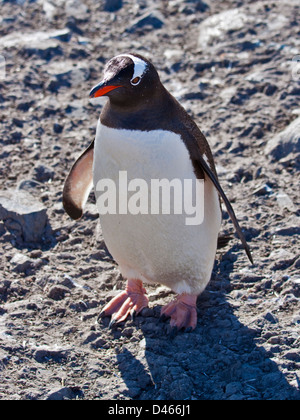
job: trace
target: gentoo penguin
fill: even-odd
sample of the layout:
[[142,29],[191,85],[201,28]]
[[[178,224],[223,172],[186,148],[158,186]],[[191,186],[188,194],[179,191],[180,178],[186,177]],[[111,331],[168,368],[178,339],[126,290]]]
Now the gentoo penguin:
[[[111,315],[111,325],[125,320],[129,314],[138,313],[149,303],[143,283],[161,283],[174,291],[178,296],[161,310],[163,318],[170,318],[170,325],[176,330],[183,329],[188,332],[196,327],[197,321],[196,300],[209,282],[214,263],[221,220],[220,196],[224,202],[250,261],[252,257],[233,210],[218,180],[213,158],[208,142],[191,117],[161,83],[157,70],[149,60],[135,53],[125,53],[112,58],[105,67],[103,80],[90,91],[90,98],[106,95],[108,100],[102,110],[97,128],[96,138],[74,164],[66,180],[63,193],[64,208],[73,219],[79,219],[82,215],[84,205],[94,184],[102,231],[107,248],[118,264],[123,277],[127,279],[126,288],[102,309],[102,316]],[[153,179],[175,180],[202,180],[203,190],[202,198],[203,218],[200,224],[186,224],[186,214],[173,211],[168,214],[162,214],[161,207],[159,212],[125,212],[123,199],[128,200],[130,196],[120,192],[120,172],[124,173],[128,182],[143,179],[151,189]],[[110,180],[115,186],[114,192],[120,202],[117,211],[103,212],[103,191],[96,187],[102,179]]]

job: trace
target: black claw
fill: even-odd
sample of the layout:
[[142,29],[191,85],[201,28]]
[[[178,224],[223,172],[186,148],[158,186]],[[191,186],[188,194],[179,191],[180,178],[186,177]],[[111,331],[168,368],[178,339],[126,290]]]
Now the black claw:
[[168,318],[165,314],[161,314],[159,318],[160,321],[165,322]]
[[131,320],[134,321],[135,319],[137,314],[136,310],[134,310],[130,313],[131,317]]
[[105,311],[102,310],[99,314],[97,318],[97,319],[98,324],[100,320],[106,316]]
[[108,327],[109,328],[113,328],[113,326],[118,322],[114,319],[111,319],[109,324]]
[[175,338],[175,337],[178,333],[179,329],[175,326],[176,327],[171,327],[170,336],[171,339]]
[[189,333],[194,329],[192,327],[188,327],[184,329],[184,332]]

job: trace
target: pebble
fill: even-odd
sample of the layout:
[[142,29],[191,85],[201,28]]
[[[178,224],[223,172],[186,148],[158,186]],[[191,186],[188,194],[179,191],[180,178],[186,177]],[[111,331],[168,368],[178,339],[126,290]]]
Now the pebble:
[[293,350],[288,350],[284,355],[285,358],[289,360],[291,360],[295,362],[300,362],[300,354],[299,350],[295,349]]
[[[0,295],[5,295],[10,287],[12,283],[11,281],[7,280],[1,280],[0,287]],[[2,314],[1,309],[0,307],[0,315]]]
[[54,4],[50,1],[44,0],[39,0],[39,3],[42,4],[43,10],[46,16],[46,19],[50,21],[52,21],[57,11],[57,9]]
[[59,39],[63,36],[65,38],[67,35],[67,30],[70,37],[70,33],[71,34],[69,30],[64,29],[62,30],[58,30],[46,32],[39,31],[30,33],[26,33],[14,32],[10,33],[10,34],[0,38],[0,40],[2,47],[8,48],[20,46],[26,46],[31,45],[31,47],[35,45],[42,45],[42,43],[46,44],[48,40]]
[[56,301],[62,300],[65,298],[66,294],[70,294],[70,290],[69,288],[62,285],[56,285],[51,287],[47,295],[50,298]]
[[105,348],[109,348],[109,345],[107,345],[107,341],[104,339],[100,337],[99,338],[92,342],[91,345],[92,348],[103,348],[101,347],[105,346]]
[[269,195],[272,194],[273,190],[272,189],[268,184],[264,184],[264,185],[258,187],[254,190],[252,194],[259,196]]
[[[197,11],[200,12],[205,12],[209,7],[207,3],[201,0],[186,0],[184,3],[188,4],[185,6],[184,7],[182,11],[185,13],[189,14],[194,13]],[[182,3],[180,0],[178,3]]]
[[123,0],[104,0],[103,5],[102,7],[104,11],[109,12],[113,12],[117,11],[121,9],[123,5]]
[[31,179],[27,179],[20,181],[20,183],[18,185],[18,189],[20,190],[24,190],[31,194],[35,195],[39,195],[40,194],[40,190],[41,184],[35,180]]
[[269,139],[267,143],[264,151],[265,155],[270,157],[272,161],[278,161],[285,162],[286,159],[294,161],[299,165],[300,147],[300,116],[291,123],[282,131],[278,133]]
[[276,316],[270,312],[266,312],[264,315],[264,318],[269,322],[272,324],[277,324],[278,322],[278,320]]
[[93,331],[89,331],[88,333],[84,335],[82,343],[83,345],[88,344],[96,340],[100,337],[101,337],[101,333],[100,333]]
[[33,177],[37,182],[41,182],[42,183],[47,182],[53,179],[55,175],[55,171],[52,169],[44,165],[37,165],[33,170]]
[[280,226],[273,229],[271,233],[274,235],[286,236],[290,236],[299,235],[300,233],[300,219],[299,217],[295,217],[293,221],[293,224],[289,226]]
[[53,131],[57,134],[63,133],[62,132],[64,128],[64,126],[58,123],[54,123],[53,126]]
[[228,384],[227,384],[225,389],[226,397],[229,397],[235,394],[239,393],[240,390],[241,392],[242,386],[240,382],[232,382]]
[[275,250],[270,253],[269,258],[275,260],[275,259],[278,261],[283,261],[290,260],[295,258],[295,254],[283,248],[280,248]]
[[138,29],[146,27],[150,27],[153,29],[161,29],[164,24],[164,18],[162,14],[158,11],[152,11],[151,13],[147,12],[141,16],[137,18],[127,30],[127,32],[131,33],[136,31]]
[[226,10],[220,13],[212,15],[204,20],[200,25],[199,29],[198,44],[199,48],[204,49],[215,41],[218,42],[222,41],[227,33],[231,31],[236,31],[243,28],[246,22],[247,22],[252,18],[244,13],[244,12],[237,8],[234,9]]
[[277,203],[281,209],[287,209],[291,211],[296,211],[297,209],[296,205],[293,202],[289,195],[283,191],[279,191],[276,195],[276,199]]
[[4,369],[6,363],[8,362],[9,358],[9,353],[8,353],[5,351],[1,349],[0,350],[0,371]]
[[13,271],[20,273],[24,273],[32,268],[35,261],[25,255],[20,253],[16,253],[11,260],[10,263],[13,267]]
[[46,396],[45,400],[67,400],[76,399],[76,397],[81,397],[83,396],[83,392],[77,387],[57,387],[59,388],[55,388],[48,392]]
[[86,19],[88,16],[88,8],[85,3],[80,0],[67,0],[65,4],[65,10],[68,16],[71,16],[76,18],[77,19]]
[[32,348],[33,352],[33,356],[38,363],[44,363],[50,360],[55,361],[53,362],[61,363],[64,359],[65,361],[70,354],[71,350],[72,349],[68,347],[52,346],[45,345],[38,347],[34,347]]
[[47,71],[50,75],[50,79],[46,88],[52,92],[56,92],[60,89],[64,87],[70,88],[79,86],[89,78],[90,72],[88,68],[79,64],[75,66],[73,64],[66,62],[55,62],[47,67]]
[[[27,192],[22,190],[8,190],[0,192],[0,219],[3,220],[8,228],[15,227],[21,234],[25,242],[37,242],[41,240],[47,221],[47,215],[46,208],[37,199]],[[12,226],[11,221],[15,222],[15,226]]]
[[63,50],[57,41],[49,39],[48,41],[36,41],[33,43],[28,44],[27,46],[23,47],[24,55],[29,57],[36,56],[44,60],[49,61],[53,58],[57,56],[62,56],[63,54]]
[[134,330],[132,327],[125,327],[122,331],[122,335],[123,335],[129,338],[132,337]]

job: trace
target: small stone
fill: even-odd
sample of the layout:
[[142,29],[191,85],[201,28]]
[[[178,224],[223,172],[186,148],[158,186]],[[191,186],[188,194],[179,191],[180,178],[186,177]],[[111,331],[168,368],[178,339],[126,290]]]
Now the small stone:
[[91,345],[92,348],[102,348],[107,343],[106,340],[100,337],[99,338],[92,342]]
[[38,166],[34,168],[33,173],[34,178],[39,182],[43,183],[51,180],[54,178],[55,174],[54,170],[43,165],[38,165]]
[[22,133],[20,131],[16,131],[11,133],[11,143],[15,144],[20,143],[22,137]]
[[232,382],[228,384],[227,383],[225,391],[226,393],[226,397],[228,397],[235,394],[239,393],[240,390],[241,392],[241,387],[242,387],[240,382]]
[[127,327],[122,330],[122,335],[126,336],[127,337],[131,337],[133,333],[134,329],[130,327]]
[[56,123],[54,123],[53,127],[53,131],[57,134],[58,134],[62,133],[64,126],[60,124]]
[[154,29],[160,29],[164,24],[164,18],[162,14],[160,12],[156,11],[152,11],[152,12],[144,14],[134,21],[132,25],[126,30],[131,33],[132,33],[136,31],[138,29],[143,28],[147,26],[151,27]]
[[300,222],[299,218],[296,218],[293,226],[289,226],[279,227],[275,228],[272,232],[273,235],[290,236],[299,235],[300,233]]
[[300,362],[300,354],[299,350],[295,349],[290,349],[292,350],[288,350],[284,355],[285,358],[289,360],[291,360],[295,362]]
[[40,183],[35,180],[31,179],[25,179],[27,180],[23,180],[19,183],[18,188],[20,190],[24,190],[31,194],[38,195],[36,194],[40,194],[40,187],[41,187]]
[[88,332],[84,337],[84,341],[83,339],[82,344],[88,344],[94,341],[99,338],[100,334],[99,333],[94,331],[92,331]]
[[181,372],[178,372],[180,376],[181,377],[172,381],[172,388],[170,391],[170,399],[179,400],[189,399],[192,392],[193,387],[191,379],[185,374]]
[[215,14],[209,17],[202,22],[201,21],[198,42],[199,48],[203,49],[215,42],[219,42],[223,40],[226,34],[231,31],[236,31],[244,28],[246,22],[252,18],[248,16],[238,8],[234,9],[230,9],[217,14]]
[[265,313],[264,318],[272,324],[274,324],[278,323],[278,321],[277,317],[270,312],[266,312],[268,313]]
[[12,228],[11,221],[13,221],[17,229],[21,234],[25,242],[37,242],[41,240],[47,221],[47,217],[46,208],[34,197],[26,191],[18,190],[9,190],[0,192],[0,219],[4,221],[5,225],[9,228]]
[[10,354],[5,351],[1,349],[0,350],[0,372],[4,367],[4,366],[8,361],[10,356],[8,355]]
[[20,253],[16,253],[13,257],[10,262],[13,267],[13,271],[20,273],[25,272],[33,267],[33,260],[25,255],[24,255]]
[[264,185],[257,187],[253,192],[253,194],[258,196],[269,195],[273,192],[272,188],[267,184],[264,184]]
[[137,386],[131,386],[130,382],[128,380],[128,384],[126,385],[129,385],[128,393],[129,397],[133,398],[137,398],[138,396],[141,392],[141,388],[140,388]]
[[69,29],[65,28],[66,29],[63,29],[55,31],[51,34],[50,33],[49,39],[57,39],[61,41],[66,42],[70,41],[71,37],[72,37],[72,33]]
[[50,298],[57,301],[62,300],[65,298],[66,294],[70,294],[70,290],[66,287],[61,285],[54,285],[56,286],[52,286],[47,295]]
[[284,161],[287,159],[294,161],[299,164],[300,146],[300,117],[298,117],[282,131],[270,139],[267,143],[265,149],[265,155],[270,156],[273,161]]
[[[2,279],[0,283],[0,295],[6,294],[12,283],[12,282],[8,280],[4,280]],[[0,310],[0,315],[2,314],[1,311],[1,307]]]
[[143,308],[140,313],[141,316],[144,317],[152,317],[154,316],[154,312],[152,308],[146,307],[147,308]]
[[58,363],[62,362],[62,361],[67,359],[71,351],[71,349],[67,347],[52,346],[44,345],[46,346],[42,346],[34,348],[34,356],[35,360],[39,363],[43,363],[52,360]]
[[74,17],[77,19],[85,19],[88,15],[88,7],[82,1],[78,0],[67,0],[65,6],[65,8],[67,15]]
[[30,256],[30,258],[41,258],[43,254],[41,250],[38,249],[36,250],[31,251]]
[[109,12],[113,12],[117,11],[122,8],[123,4],[123,0],[104,0],[104,3],[102,7],[104,11]]
[[297,208],[290,197],[285,192],[281,191],[279,191],[276,195],[276,200],[278,204],[281,209],[287,209],[291,211],[296,211],[297,209]]
[[200,12],[204,12],[209,8],[208,4],[201,0],[186,0],[186,3],[191,4],[194,6],[195,10]]
[[74,66],[72,62],[52,62],[54,63],[48,66],[47,71],[49,73],[50,77],[49,81],[47,85],[47,89],[52,92],[56,92],[62,88],[67,88],[80,86],[81,84],[89,78],[90,72],[88,67],[79,64]]
[[292,319],[292,323],[298,325],[300,325],[300,312],[299,314],[295,314]]
[[63,55],[63,51],[61,47],[57,42],[58,41],[53,40],[49,39],[51,40],[45,41],[36,42],[32,44],[28,44],[28,46],[24,47],[24,54],[29,57],[36,56],[47,61],[50,61],[53,57],[57,56],[61,56]]
[[69,400],[77,398],[84,395],[83,394],[79,387],[62,387],[60,388],[56,388],[50,391],[47,395],[45,399],[48,400]]
[[271,260],[282,261],[289,261],[294,259],[295,258],[295,254],[292,253],[285,249],[281,248],[273,251],[272,251],[269,257]]
[[267,84],[266,89],[265,87],[264,93],[268,96],[272,96],[277,90],[277,86],[276,86],[273,84]]

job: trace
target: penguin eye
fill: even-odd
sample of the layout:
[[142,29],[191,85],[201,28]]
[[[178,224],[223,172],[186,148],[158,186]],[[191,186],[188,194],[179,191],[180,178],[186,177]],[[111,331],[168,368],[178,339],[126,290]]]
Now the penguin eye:
[[134,86],[139,84],[140,80],[141,82],[141,77],[136,77],[130,81],[133,86],[134,84]]

